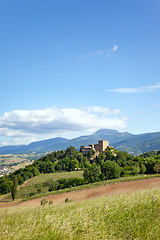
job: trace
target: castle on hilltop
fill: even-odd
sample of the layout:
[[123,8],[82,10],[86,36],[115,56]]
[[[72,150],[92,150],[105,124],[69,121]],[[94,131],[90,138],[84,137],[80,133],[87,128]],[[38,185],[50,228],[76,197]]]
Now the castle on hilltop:
[[81,152],[87,154],[91,149],[95,151],[97,154],[95,155],[99,155],[98,154],[103,152],[105,149],[110,147],[109,145],[109,141],[105,140],[100,140],[99,139],[98,144],[91,144],[88,146],[82,146],[81,148]]

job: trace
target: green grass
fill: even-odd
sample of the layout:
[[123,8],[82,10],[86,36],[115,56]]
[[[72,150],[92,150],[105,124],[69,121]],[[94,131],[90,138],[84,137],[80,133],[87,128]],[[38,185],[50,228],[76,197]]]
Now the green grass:
[[77,177],[83,177],[83,171],[73,171],[71,172],[66,172],[54,173],[46,174],[42,174],[30,179],[27,183],[26,185],[29,186],[34,184],[43,183],[44,181],[51,180],[51,179],[55,181],[61,178]]
[[26,240],[30,239],[35,240],[62,240],[97,240],[101,239],[114,240],[127,240],[131,239],[140,240],[160,240],[160,190],[154,190],[145,191],[126,195],[120,195],[112,197],[106,197],[85,201],[75,203],[73,202],[57,206],[52,206],[25,208],[0,209],[0,215],[1,219],[0,226],[0,232],[1,240],[19,240],[21,239]]
[[[73,177],[82,178],[83,176],[83,171],[74,171],[72,172],[64,172],[58,173],[42,174],[30,179],[31,180],[27,181],[26,185],[19,188],[17,196],[17,198],[24,198],[25,196],[28,197],[37,194],[37,189],[36,185],[38,184],[42,184],[44,182],[53,179],[51,180],[55,181],[61,178],[68,178]],[[44,187],[43,186],[42,193],[42,194],[46,194],[48,193],[48,189]]]

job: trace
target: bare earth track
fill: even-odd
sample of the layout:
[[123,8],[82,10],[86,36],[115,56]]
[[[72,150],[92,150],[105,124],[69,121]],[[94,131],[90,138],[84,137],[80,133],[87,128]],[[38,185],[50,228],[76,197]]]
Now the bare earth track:
[[[48,201],[52,200],[54,205],[55,204],[60,204],[64,203],[65,199],[68,197],[70,200],[77,201],[85,200],[102,196],[108,195],[127,194],[133,192],[154,188],[160,188],[160,177],[155,177],[157,178],[146,179],[127,182],[123,182],[110,184],[105,184],[107,185],[92,188],[88,189],[85,189],[77,191],[52,195],[47,196],[46,198]],[[30,201],[20,202],[0,201],[0,208],[7,207],[23,207],[40,206],[40,202],[43,198],[37,198],[39,199],[28,200]]]

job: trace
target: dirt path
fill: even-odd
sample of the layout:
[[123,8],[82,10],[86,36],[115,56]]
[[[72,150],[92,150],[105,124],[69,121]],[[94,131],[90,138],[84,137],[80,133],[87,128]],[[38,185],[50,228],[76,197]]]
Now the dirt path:
[[[107,185],[92,188],[88,189],[79,190],[79,191],[65,193],[54,195],[50,195],[45,198],[49,201],[52,200],[54,205],[55,204],[60,204],[64,203],[64,202],[67,197],[71,200],[75,201],[79,201],[98,197],[106,195],[110,195],[125,194],[137,191],[153,188],[160,188],[160,177],[155,178],[126,182],[124,182],[109,184],[105,184]],[[36,206],[40,206],[40,202],[43,198],[37,198],[39,199],[34,199],[29,201],[23,202],[8,202],[0,201],[0,207],[25,207]]]

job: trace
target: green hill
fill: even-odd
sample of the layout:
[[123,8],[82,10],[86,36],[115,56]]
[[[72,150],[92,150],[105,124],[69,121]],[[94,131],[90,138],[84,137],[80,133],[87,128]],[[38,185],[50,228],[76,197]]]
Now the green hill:
[[74,171],[72,172],[64,172],[58,173],[42,174],[34,177],[30,179],[20,187],[17,194],[17,198],[27,198],[34,195],[41,193],[48,193],[50,185],[57,181],[58,180],[64,178],[62,179],[75,178],[83,178],[83,171]]
[[29,192],[30,196],[33,194],[38,193],[68,188],[72,186],[76,186],[95,182],[123,177],[132,176],[139,174],[151,174],[160,172],[160,151],[152,152],[146,156],[147,155],[142,155],[134,157],[126,152],[117,151],[111,147],[106,149],[103,153],[101,153],[97,156],[95,156],[95,152],[91,151],[86,154],[76,150],[74,147],[70,147],[63,151],[63,150],[50,153],[33,162],[33,163],[10,174],[0,178],[0,194],[4,194],[8,193],[12,191],[13,181],[16,178],[19,185],[21,185],[27,180],[42,174],[56,173],[63,172],[69,172],[68,175],[72,171],[78,172],[79,171],[84,171],[84,178],[69,178],[68,180],[62,179],[55,182],[53,178],[51,183],[40,184],[35,186],[36,190]]

